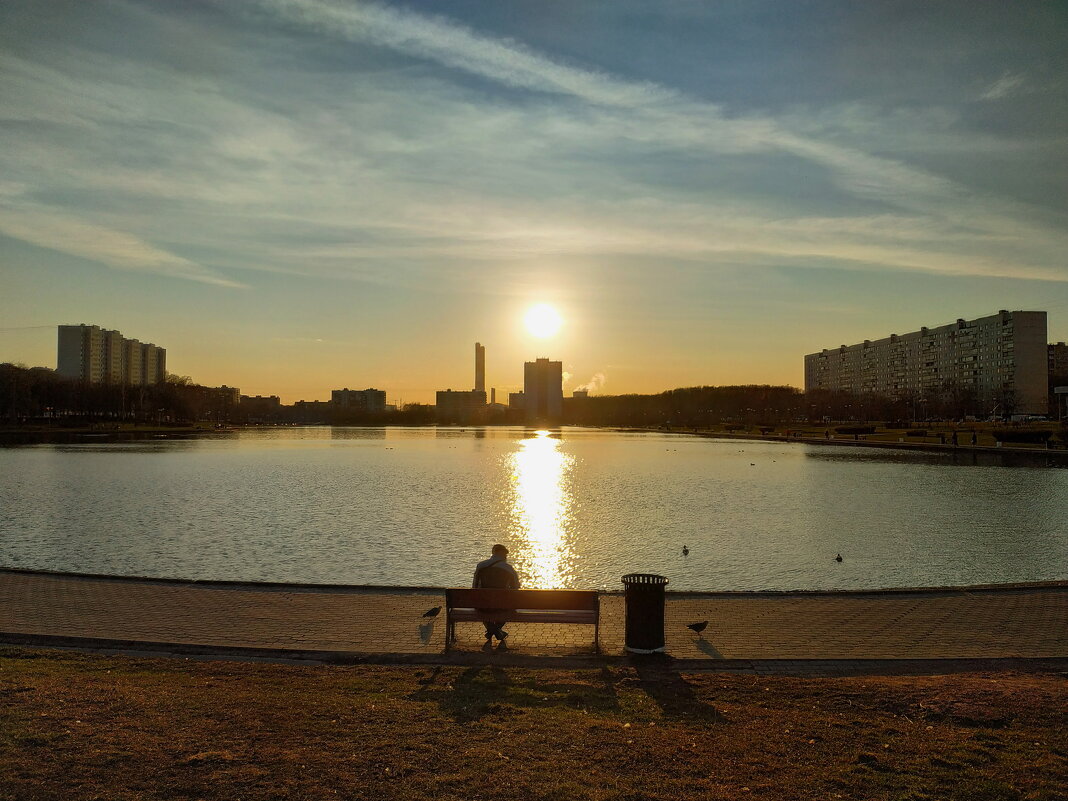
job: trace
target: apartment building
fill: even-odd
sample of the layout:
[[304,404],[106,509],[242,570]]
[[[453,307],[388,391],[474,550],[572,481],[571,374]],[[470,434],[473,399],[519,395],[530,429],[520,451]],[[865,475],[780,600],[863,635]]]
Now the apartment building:
[[562,415],[562,362],[540,358],[535,361],[524,363],[524,388],[523,393],[526,410],[526,422],[530,424],[559,422]]
[[166,351],[162,348],[123,337],[119,331],[103,329],[97,325],[58,325],[57,352],[57,374],[89,383],[121,384],[143,386],[164,383],[166,375]]
[[953,323],[840,347],[805,355],[805,391],[821,390],[844,391],[856,394],[873,393],[892,398],[927,397],[955,392],[971,393],[983,413],[1048,414],[1048,360],[1046,311],[1000,311],[996,314],[972,320],[959,319]]
[[435,412],[437,422],[441,424],[473,424],[484,422],[487,411],[486,391],[473,390],[469,391],[456,391],[449,389],[436,392],[436,403]]
[[386,409],[386,395],[385,391],[370,388],[363,390],[352,390],[345,388],[338,390],[333,390],[331,394],[331,401],[337,409],[346,409],[354,411],[377,413],[383,413]]

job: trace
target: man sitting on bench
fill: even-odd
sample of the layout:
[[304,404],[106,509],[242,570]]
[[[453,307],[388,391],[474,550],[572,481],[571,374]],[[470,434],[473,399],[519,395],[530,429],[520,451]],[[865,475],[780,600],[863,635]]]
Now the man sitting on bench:
[[[514,569],[507,561],[508,548],[500,544],[495,544],[491,551],[491,557],[479,563],[476,567],[472,584],[472,588],[519,589],[519,584],[517,575]],[[502,629],[505,621],[483,621],[486,630],[485,637],[489,643],[495,635],[502,642],[509,635]],[[498,610],[483,609],[479,612],[487,612],[491,613]]]

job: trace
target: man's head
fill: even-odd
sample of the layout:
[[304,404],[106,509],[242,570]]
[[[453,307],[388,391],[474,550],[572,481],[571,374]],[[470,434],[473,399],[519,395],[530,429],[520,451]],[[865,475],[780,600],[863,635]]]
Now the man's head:
[[493,556],[502,558],[506,558],[508,553],[508,549],[504,545],[500,544],[495,544],[492,548],[491,552]]

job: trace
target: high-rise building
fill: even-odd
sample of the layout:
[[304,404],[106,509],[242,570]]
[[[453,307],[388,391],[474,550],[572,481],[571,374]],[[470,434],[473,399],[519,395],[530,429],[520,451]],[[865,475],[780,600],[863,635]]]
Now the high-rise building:
[[141,344],[141,351],[143,384],[147,385],[166,382],[166,350],[151,344]]
[[562,415],[562,362],[540,358],[535,361],[524,363],[524,396],[526,411],[526,420],[527,424],[558,423]]
[[1064,342],[1052,343],[1048,345],[1048,373],[1051,380],[1068,383],[1068,345]]
[[896,399],[954,395],[971,398],[983,413],[1045,415],[1048,410],[1048,364],[1045,311],[1004,311],[971,321],[959,319],[954,323],[907,333],[805,355],[805,391],[822,390],[843,391],[855,394],[873,393]]
[[144,364],[142,343],[135,339],[125,340],[124,346],[125,348],[125,356],[124,360],[127,370],[127,383],[136,386],[142,385],[144,373]]
[[485,392],[485,347],[476,341],[475,346],[475,382],[474,389],[477,391]]
[[57,368],[59,375],[92,383],[120,384],[143,386],[164,383],[166,376],[165,349],[124,338],[119,331],[102,329],[98,326],[81,324],[77,325],[62,325],[58,327]]

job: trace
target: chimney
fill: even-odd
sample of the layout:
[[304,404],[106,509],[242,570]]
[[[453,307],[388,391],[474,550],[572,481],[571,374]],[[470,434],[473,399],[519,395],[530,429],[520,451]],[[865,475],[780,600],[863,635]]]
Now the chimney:
[[477,391],[485,391],[485,347],[476,341],[475,346],[475,384],[474,389]]

